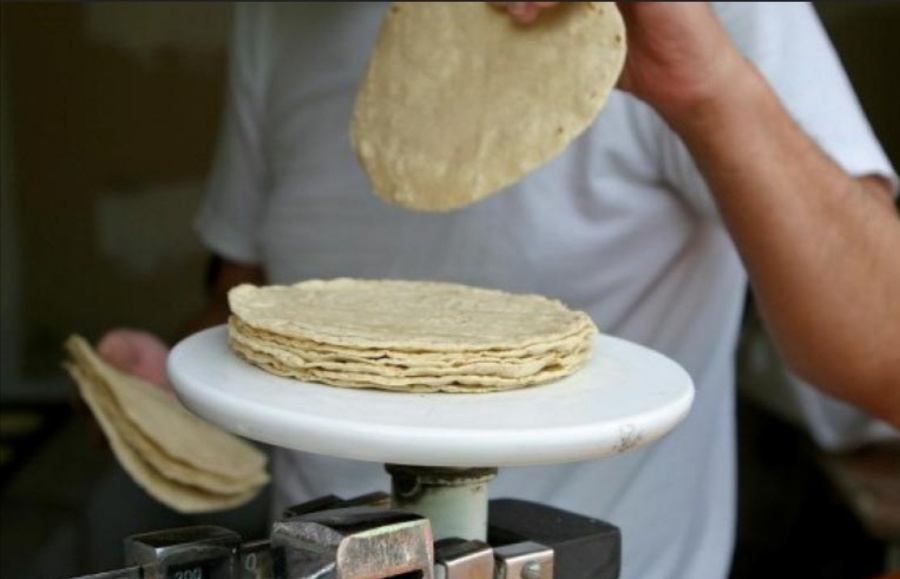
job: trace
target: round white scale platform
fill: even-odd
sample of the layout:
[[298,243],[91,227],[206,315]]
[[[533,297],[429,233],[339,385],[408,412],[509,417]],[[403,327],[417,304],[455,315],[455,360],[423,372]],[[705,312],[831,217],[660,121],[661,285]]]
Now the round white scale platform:
[[673,429],[688,414],[694,395],[692,379],[677,363],[650,349],[612,336],[596,335],[593,357],[580,372],[555,382],[511,391],[479,394],[434,393],[412,394],[365,389],[339,388],[274,376],[238,358],[229,348],[225,325],[195,334],[176,345],[169,358],[168,371],[180,400],[196,414],[240,436],[278,446],[338,457],[394,464],[451,467],[503,467],[569,462],[621,453],[655,441]]

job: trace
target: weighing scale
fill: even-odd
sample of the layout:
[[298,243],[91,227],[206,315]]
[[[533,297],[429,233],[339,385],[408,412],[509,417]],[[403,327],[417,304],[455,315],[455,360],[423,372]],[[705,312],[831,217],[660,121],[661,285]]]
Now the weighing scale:
[[197,415],[240,436],[276,446],[337,457],[383,463],[391,477],[390,494],[377,490],[361,497],[326,497],[288,509],[265,539],[245,542],[233,532],[219,527],[193,527],[149,533],[126,538],[127,568],[90,577],[164,577],[173,579],[290,578],[374,579],[397,576],[431,579],[613,579],[619,575],[621,538],[616,526],[536,503],[509,499],[488,500],[488,485],[499,468],[599,459],[650,444],[671,431],[688,413],[695,393],[691,378],[676,362],[648,348],[613,336],[595,334],[592,358],[579,372],[552,383],[504,392],[473,394],[447,393],[403,393],[306,383],[270,374],[238,358],[227,345],[227,327],[219,326],[193,335],[175,346],[168,360],[169,376],[181,401]]

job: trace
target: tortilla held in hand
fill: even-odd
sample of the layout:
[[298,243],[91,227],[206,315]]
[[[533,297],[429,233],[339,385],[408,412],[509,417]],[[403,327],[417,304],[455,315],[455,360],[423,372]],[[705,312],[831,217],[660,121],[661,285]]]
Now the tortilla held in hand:
[[230,291],[229,345],[239,357],[273,374],[342,387],[372,388],[405,392],[490,392],[546,383],[576,372],[588,361],[596,328],[587,313],[571,310],[559,301],[532,294],[517,294],[451,283],[395,280],[360,280],[342,278],[330,280],[312,280],[289,286],[238,286]]
[[135,482],[157,500],[178,512],[193,513],[223,510],[236,507],[252,499],[268,482],[265,455],[250,444],[202,420],[183,407],[173,395],[149,383],[120,372],[99,357],[86,340],[79,336],[72,336],[64,343],[70,358],[63,364],[78,386],[80,394],[101,427],[119,463]]
[[482,2],[397,2],[388,10],[356,98],[350,134],[357,157],[375,192],[385,200],[414,210],[445,211],[465,207],[515,182],[562,151],[591,124],[604,105],[621,72],[626,54],[625,25],[614,2],[566,2],[544,11],[536,22],[526,26],[515,23],[509,15]]

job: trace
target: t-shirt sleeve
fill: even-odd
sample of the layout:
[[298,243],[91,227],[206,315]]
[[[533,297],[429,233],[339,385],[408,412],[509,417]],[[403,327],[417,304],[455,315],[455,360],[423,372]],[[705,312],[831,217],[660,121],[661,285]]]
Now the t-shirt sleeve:
[[720,17],[740,48],[754,61],[768,80],[790,114],[815,142],[851,175],[878,174],[891,181],[894,193],[898,187],[897,175],[873,132],[838,56],[821,22],[810,4],[803,2],[776,3],[761,2],[754,4],[752,9],[739,10],[733,5],[741,3],[725,3],[719,11]]
[[[790,115],[814,142],[845,171],[854,176],[878,175],[890,182],[894,196],[898,190],[898,177],[872,129],[832,43],[812,6],[804,2],[725,2],[713,4],[717,15],[742,53],[755,64],[771,86]],[[690,198],[703,198],[704,204],[711,203],[707,188],[683,144],[672,133],[664,142],[664,170],[677,188]]]
[[262,3],[236,3],[229,51],[225,106],[212,165],[207,181],[206,192],[195,221],[195,227],[204,245],[213,252],[226,258],[243,263],[256,264],[260,262],[258,229],[265,196],[266,173],[261,132],[264,112],[264,92],[267,59],[265,39],[266,13]]

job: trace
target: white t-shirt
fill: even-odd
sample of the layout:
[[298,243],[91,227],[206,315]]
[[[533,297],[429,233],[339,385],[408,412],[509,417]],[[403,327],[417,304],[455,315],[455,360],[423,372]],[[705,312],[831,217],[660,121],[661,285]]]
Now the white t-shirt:
[[[692,375],[698,392],[691,413],[675,431],[654,445],[611,458],[550,467],[503,468],[490,486],[491,495],[521,497],[607,520],[623,530],[623,579],[708,579],[727,576],[735,527],[735,479],[734,356],[746,286],[745,272],[704,183],[682,144],[649,107],[617,90],[589,130],[561,154],[512,187],[466,209],[446,214],[416,213],[383,203],[371,192],[351,150],[348,135],[353,99],[386,5],[382,3],[248,3],[237,7],[228,104],[208,196],[198,218],[199,233],[210,249],[232,260],[263,265],[272,283],[289,283],[311,278],[351,277],[443,280],[551,296],[590,313],[603,332],[647,345],[677,360]],[[716,8],[741,48],[769,78],[798,122],[850,172],[892,174],[888,161],[876,143],[815,15],[807,4],[732,3]],[[331,493],[347,497],[388,488],[389,480],[381,465],[279,450],[273,464],[278,507]]]

